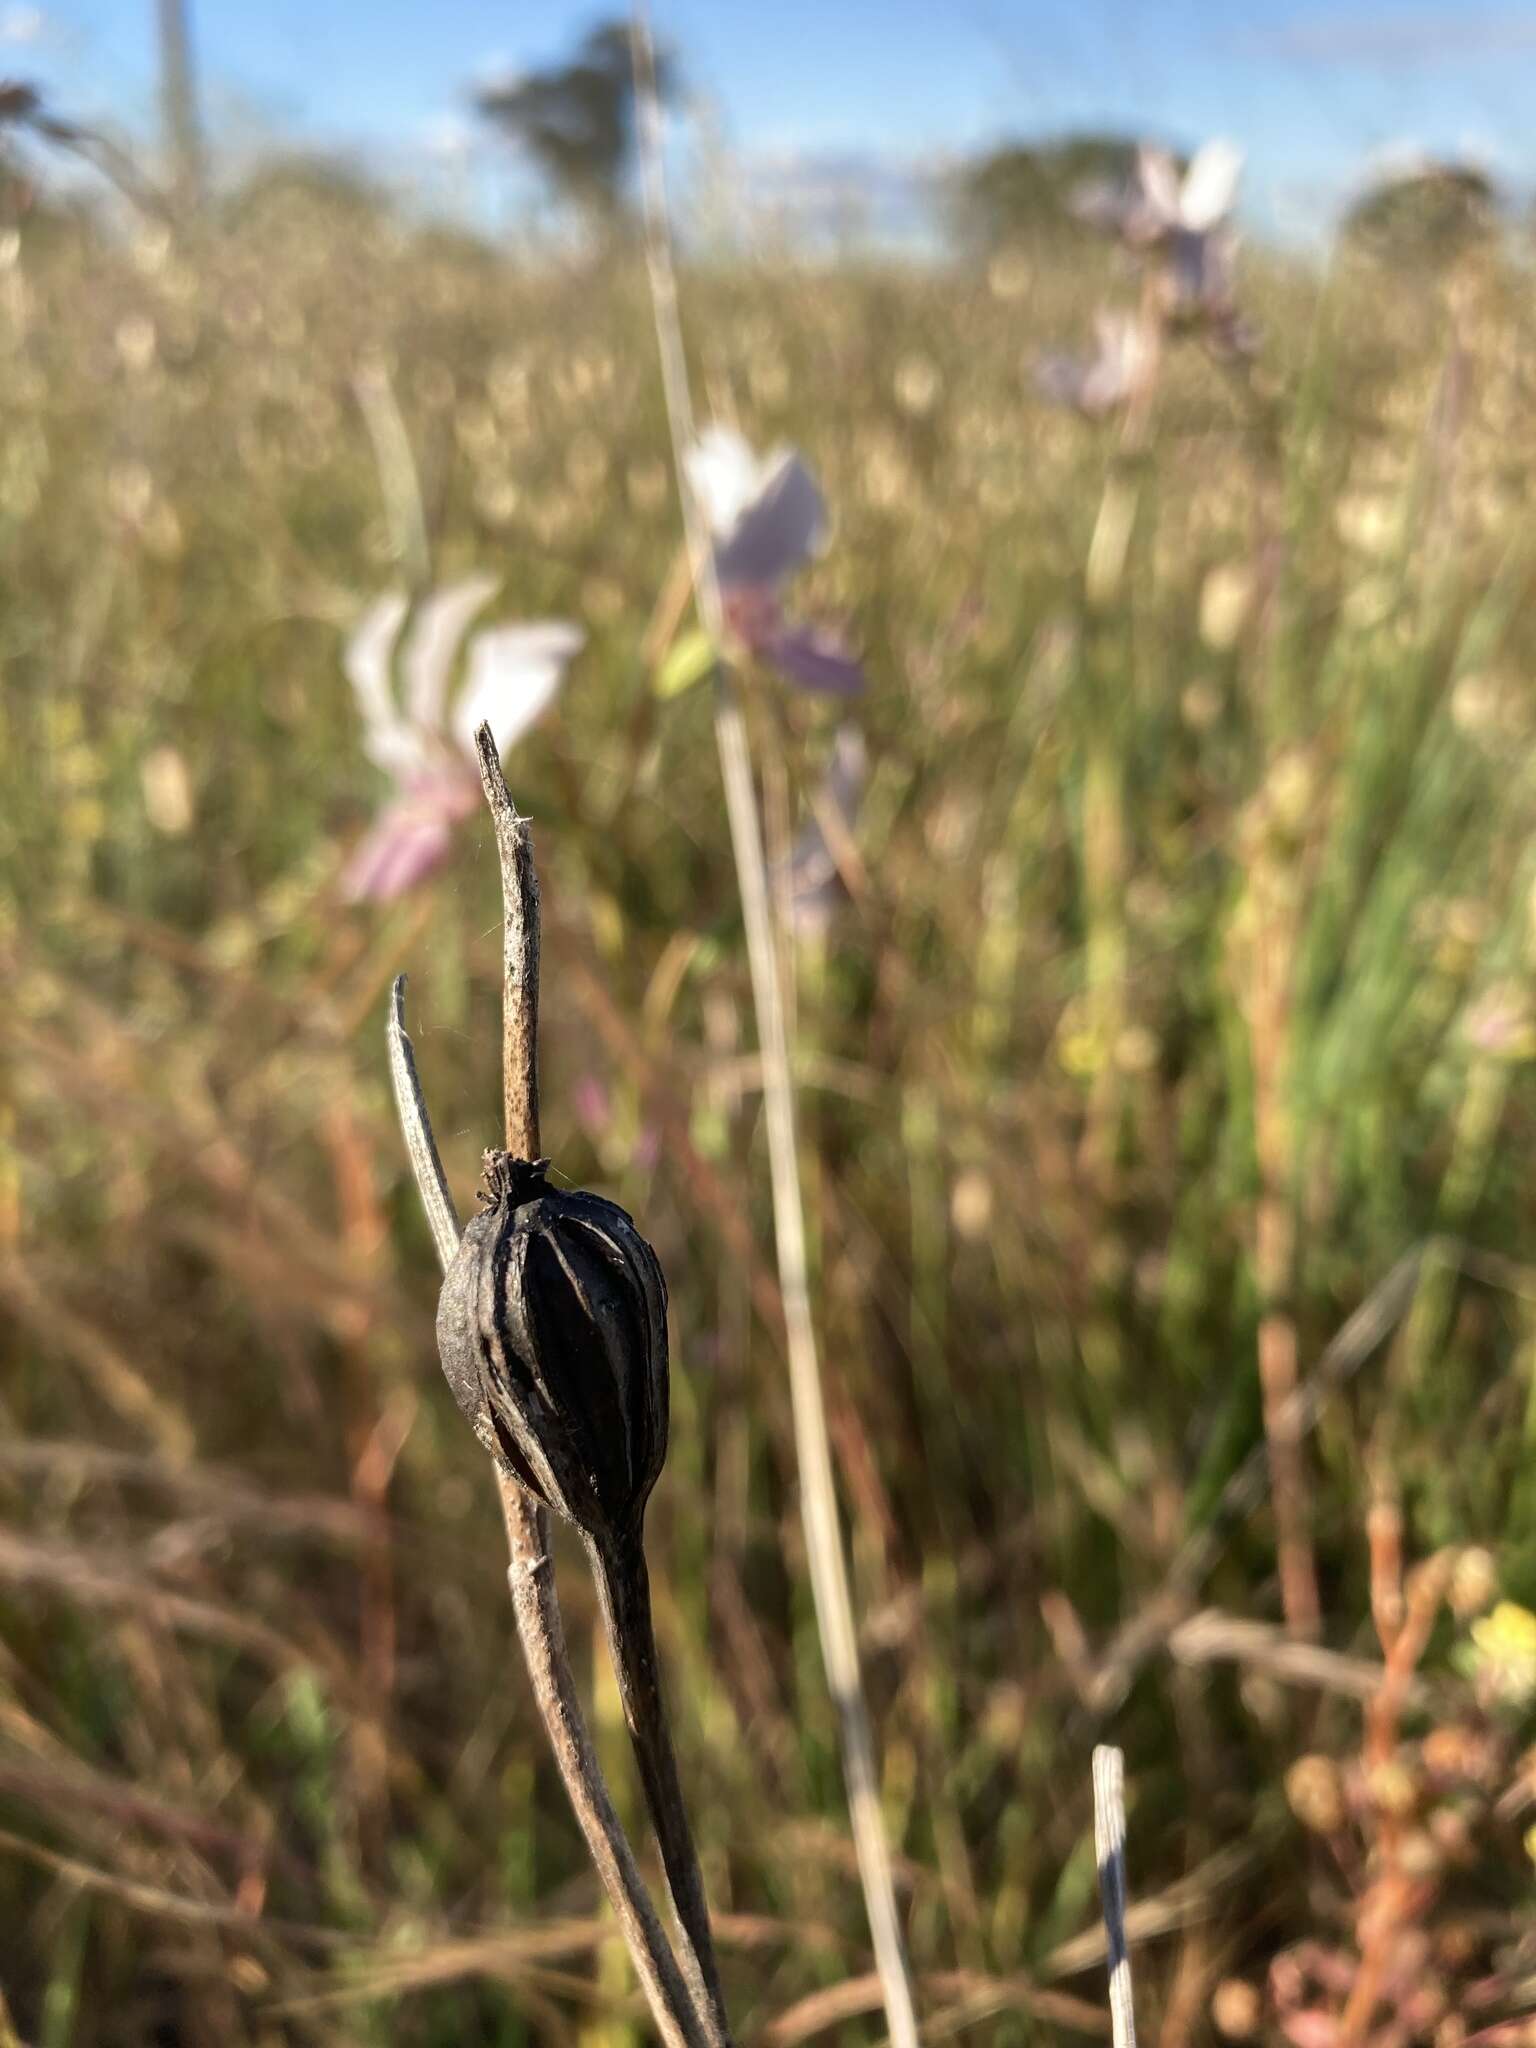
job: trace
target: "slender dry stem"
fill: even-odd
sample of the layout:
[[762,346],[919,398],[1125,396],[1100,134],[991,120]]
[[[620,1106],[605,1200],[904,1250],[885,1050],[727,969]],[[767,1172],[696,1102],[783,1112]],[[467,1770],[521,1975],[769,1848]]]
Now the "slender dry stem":
[[510,1554],[508,1581],[529,1675],[555,1759],[592,1859],[609,1898],[656,2022],[669,2048],[717,2048],[717,2036],[696,2009],[650,1899],[605,1784],[576,1689],[566,1648],[550,1550],[547,1512],[509,1475],[498,1468],[497,1477]]
[[482,724],[474,735],[481,777],[496,835],[504,896],[503,1083],[506,1147],[513,1156],[532,1161],[540,1156],[537,1036],[540,969],[540,910],[538,886],[528,821],[517,813],[507,789],[490,726]]
[[604,1547],[589,1539],[587,1547],[618,1684],[621,1703],[681,1931],[683,1969],[695,1999],[723,2048],[730,2038],[702,1875],[687,1812],[661,1683],[646,1562],[639,1536],[618,1546]]
[[[729,2036],[703,1885],[660,1690],[645,1562],[638,1541],[620,1563],[589,1549],[625,1713],[682,1935],[682,1968],[692,2002],[712,2048],[726,2048]],[[537,1159],[540,1145],[537,1039],[541,913],[529,822],[518,814],[507,790],[491,729],[483,724],[475,735],[481,778],[496,832],[504,896],[503,1073],[506,1147],[516,1158]],[[522,1600],[542,1648],[549,1624],[542,1589],[552,1585],[547,1553],[547,1516],[514,1481],[503,1475],[501,1497],[514,1559],[510,1574],[515,1605]]]
[[[714,2037],[695,2010],[610,1798],[583,1713],[568,1658],[549,1549],[547,1516],[514,1480],[498,1471],[497,1477],[510,1554],[508,1577],[513,1609],[535,1697],[557,1767],[666,2048],[716,2048]],[[446,1272],[458,1248],[459,1227],[422,1093],[404,1015],[404,977],[394,983],[388,1027],[389,1059],[402,1130],[441,1265]],[[534,876],[525,822],[516,818],[508,798],[506,806],[520,832],[526,859],[502,864],[508,889],[508,926],[532,931],[533,988],[537,986],[537,895],[520,887],[518,875]],[[506,1141],[521,1158],[538,1155],[537,1077],[525,1071],[515,1092],[519,1116],[508,1115]],[[490,756],[503,797],[506,791],[492,744]],[[508,983],[507,1001],[522,1000]]]
[[407,980],[403,974],[394,980],[387,1032],[389,1062],[399,1122],[441,1267],[446,1271],[458,1250],[460,1228],[422,1093],[411,1041],[406,1029],[404,1003]]
[[1291,1300],[1295,1276],[1296,1240],[1291,1188],[1294,1164],[1294,1131],[1288,1102],[1289,1074],[1294,1045],[1294,962],[1298,936],[1296,912],[1285,893],[1272,885],[1260,862],[1254,902],[1257,925],[1251,945],[1244,1005],[1249,1029],[1253,1074],[1255,1141],[1261,1187],[1254,1222],[1253,1262],[1262,1305],[1257,1343],[1264,1426],[1269,1452],[1282,1609],[1287,1625],[1296,1636],[1314,1639],[1320,1632],[1320,1603],[1311,1531],[1310,1495],[1304,1450],[1292,1407],[1299,1380],[1299,1341]]
[[[823,1387],[811,1306],[790,1049],[747,728],[736,684],[723,658],[717,666],[714,687],[716,737],[743,914],[762,1067],[778,1271],[784,1309],[802,1516],[824,1664],[839,1720],[850,1816],[889,2032],[894,2048],[917,2048],[916,2018],[880,1801],[872,1731],[859,1662],[853,1606],[839,1520]],[[636,14],[634,33],[649,275],[667,411],[700,620],[718,646],[722,644],[723,612],[708,535],[690,487],[684,456],[694,434],[667,221],[660,111],[651,39],[643,15]]]
[[1095,1841],[1103,1913],[1108,1941],[1109,1993],[1114,2048],[1137,2048],[1130,1960],[1126,1935],[1126,1903],[1124,1771],[1124,1755],[1117,1747],[1099,1746],[1093,1752],[1092,1771],[1095,1812]]

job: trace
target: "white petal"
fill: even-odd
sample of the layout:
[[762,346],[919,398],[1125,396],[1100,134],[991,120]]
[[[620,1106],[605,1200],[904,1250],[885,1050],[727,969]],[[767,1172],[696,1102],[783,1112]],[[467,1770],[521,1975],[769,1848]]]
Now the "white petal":
[[732,428],[716,424],[704,430],[685,453],[684,462],[688,483],[713,535],[727,534],[757,497],[764,483],[765,468],[743,437]]
[[1228,140],[1213,139],[1198,150],[1185,175],[1179,197],[1178,212],[1181,225],[1195,234],[1206,232],[1227,216],[1233,206],[1244,161],[1243,152]]
[[453,734],[461,748],[473,758],[475,732],[481,722],[489,722],[499,750],[505,751],[524,735],[554,699],[568,663],[585,641],[581,628],[562,622],[551,621],[487,628],[470,642],[467,678],[451,713]]
[[391,774],[408,769],[419,753],[419,746],[399,710],[393,687],[392,664],[395,645],[408,610],[408,599],[404,592],[388,592],[369,606],[347,641],[343,656],[343,669],[353,689],[364,728],[364,748],[370,759]]
[[443,730],[448,680],[462,640],[472,620],[499,588],[499,579],[482,573],[435,591],[423,601],[405,642],[402,659],[405,707],[411,720],[426,733]]
[[1180,219],[1181,187],[1177,166],[1169,152],[1155,146],[1144,145],[1138,150],[1137,171],[1145,206],[1160,226],[1173,226]]

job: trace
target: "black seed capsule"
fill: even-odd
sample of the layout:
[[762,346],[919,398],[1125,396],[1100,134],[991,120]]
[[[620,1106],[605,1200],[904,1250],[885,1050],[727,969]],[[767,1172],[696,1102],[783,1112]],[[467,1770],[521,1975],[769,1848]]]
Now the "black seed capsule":
[[554,1190],[546,1182],[547,1161],[529,1162],[487,1151],[482,1211],[468,1226],[442,1288],[437,1321],[440,1356],[449,1385],[480,1440],[536,1497],[591,1536],[608,1541],[635,1530],[663,1464],[669,1427],[665,1281],[654,1252],[619,1205],[589,1193]]

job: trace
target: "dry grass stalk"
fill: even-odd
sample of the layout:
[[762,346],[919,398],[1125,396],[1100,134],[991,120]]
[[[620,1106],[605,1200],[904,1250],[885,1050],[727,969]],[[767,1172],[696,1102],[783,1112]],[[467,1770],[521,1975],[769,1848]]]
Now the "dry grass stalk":
[[[872,1730],[859,1660],[853,1605],[839,1521],[825,1398],[811,1303],[790,1038],[749,738],[736,682],[721,657],[713,680],[715,731],[743,917],[760,1049],[778,1270],[783,1301],[802,1517],[824,1664],[839,1720],[850,1814],[888,2026],[895,2048],[917,2048],[917,2024],[883,1818]],[[723,645],[723,612],[711,548],[682,457],[693,439],[693,417],[668,228],[662,152],[662,122],[652,42],[644,17],[637,14],[633,34],[638,93],[648,268],[673,453],[698,612],[717,649]]]
[[1123,1752],[1112,1746],[1098,1746],[1093,1753],[1093,1779],[1096,1851],[1109,1958],[1109,1992],[1114,2048],[1137,2048],[1130,1960],[1126,1934],[1126,1904],[1124,1772]]
[[[680,1925],[683,1975],[709,2040],[724,2045],[730,2036],[701,1874],[686,1813],[659,1677],[644,1554],[638,1543],[615,1555],[589,1539],[587,1544],[625,1715]],[[482,726],[476,736],[482,780],[495,828],[504,893],[503,1078],[506,1143],[514,1158],[532,1161],[540,1156],[537,1024],[540,977],[540,918],[538,885],[528,821],[518,815],[509,796],[490,729]],[[513,1555],[514,1599],[540,1597],[517,1584],[520,1578],[539,1587],[551,1582],[545,1513],[508,1475],[500,1476],[503,1511]],[[541,1648],[560,1619],[553,1604],[548,1615],[534,1614]]]
[[[612,1803],[584,1717],[567,1653],[553,1571],[546,1512],[508,1475],[497,1472],[510,1556],[508,1582],[534,1694],[566,1790],[666,2048],[718,2048],[719,2031],[707,2024],[688,1993]],[[539,1145],[536,1034],[538,979],[538,897],[528,825],[511,807],[488,728],[481,727],[477,742],[497,830],[506,910],[504,1004],[506,1143],[516,1157],[537,1158]],[[406,1142],[441,1263],[446,1271],[458,1246],[459,1229],[403,1024],[403,978],[395,983],[389,1026],[390,1064]]]

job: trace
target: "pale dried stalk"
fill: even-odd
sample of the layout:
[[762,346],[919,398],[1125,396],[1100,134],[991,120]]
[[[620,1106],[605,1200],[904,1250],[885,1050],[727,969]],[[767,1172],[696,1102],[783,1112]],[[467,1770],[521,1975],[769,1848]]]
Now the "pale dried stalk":
[[[666,2048],[715,2048],[694,2008],[611,1801],[585,1721],[566,1650],[543,1510],[509,1477],[498,1470],[498,1483],[511,1558],[508,1575],[514,1614],[540,1715],[568,1796]],[[388,1030],[389,1061],[402,1130],[441,1265],[446,1270],[456,1253],[460,1231],[420,1086],[404,1016],[404,976],[394,983]],[[517,1091],[522,1121],[508,1120],[507,1147],[530,1146],[517,1156],[537,1156],[537,1078],[529,1075]],[[536,986],[538,899],[532,898]],[[514,912],[526,919],[529,898],[518,893]]]
[[393,553],[402,573],[415,590],[423,589],[430,578],[431,558],[420,481],[410,440],[383,358],[371,355],[353,375],[353,387],[373,450]]
[[1271,887],[1257,906],[1259,927],[1253,942],[1245,1010],[1249,1029],[1253,1075],[1255,1141],[1260,1187],[1254,1222],[1253,1264],[1262,1306],[1257,1345],[1264,1427],[1269,1453],[1282,1610],[1288,1627],[1295,1636],[1311,1639],[1320,1635],[1320,1602],[1311,1532],[1311,1513],[1305,1454],[1292,1409],[1299,1379],[1299,1336],[1290,1305],[1296,1262],[1295,1228],[1290,1191],[1294,1161],[1293,1130],[1287,1095],[1293,1040],[1294,963],[1297,935],[1295,912]]
[[1092,1772],[1095,1812],[1095,1842],[1104,1921],[1108,1940],[1109,1994],[1114,2048],[1136,2048],[1136,2032],[1129,1953],[1126,1934],[1126,1904],[1124,1772],[1124,1755],[1117,1747],[1099,1746],[1093,1751]]
[[[915,2048],[919,2037],[880,1802],[872,1730],[859,1662],[853,1606],[839,1523],[831,1450],[810,1294],[790,1048],[748,734],[737,686],[722,658],[714,676],[714,723],[745,930],[760,1051],[778,1270],[783,1305],[803,1524],[824,1666],[839,1719],[849,1811],[892,2048]],[[693,420],[667,223],[660,110],[651,39],[643,15],[637,13],[633,30],[649,276],[667,411],[699,617],[719,648],[725,620],[708,534],[692,493],[683,456],[693,437]]]
[[503,1080],[505,1143],[512,1156],[532,1161],[538,1158],[540,1141],[537,1036],[540,974],[540,913],[538,885],[528,820],[519,816],[508,793],[491,729],[482,723],[474,736],[480,772],[496,836],[504,899],[503,990]]
[[[628,1728],[680,1927],[682,1975],[711,2048],[728,2048],[729,2033],[701,1872],[687,1816],[658,1673],[644,1555],[637,1547],[633,1555],[609,1555],[589,1540],[587,1545]],[[528,822],[511,803],[491,729],[482,724],[475,736],[481,779],[495,828],[504,899],[503,1080],[506,1148],[517,1158],[537,1159],[540,1145],[537,1032],[540,967],[539,891]],[[515,1605],[523,1599],[542,1648],[550,1626],[559,1629],[547,1552],[547,1514],[510,1476],[500,1475],[503,1508],[513,1555],[510,1577]],[[547,1586],[552,1621],[540,1604]]]
[[387,1033],[389,1061],[398,1117],[419,1193],[441,1266],[446,1273],[459,1246],[460,1228],[420,1086],[412,1042],[406,1030],[404,1002],[407,978],[400,974],[393,983]]

